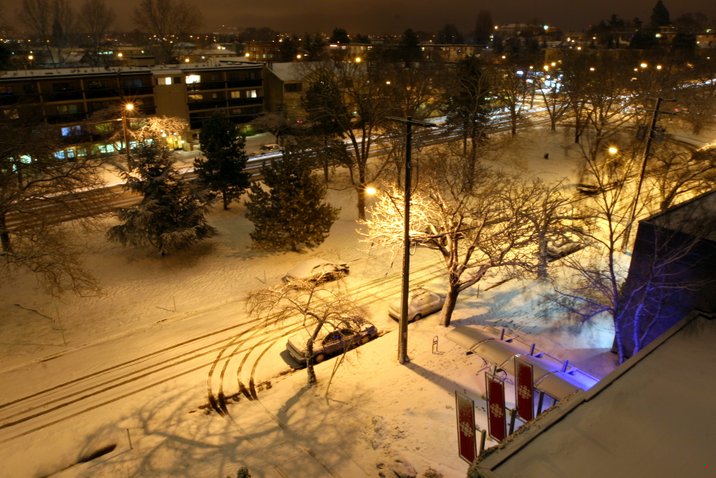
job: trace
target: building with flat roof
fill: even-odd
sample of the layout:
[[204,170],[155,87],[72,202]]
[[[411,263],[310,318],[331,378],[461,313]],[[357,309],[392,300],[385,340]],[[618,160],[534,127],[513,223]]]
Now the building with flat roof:
[[713,346],[716,341],[716,315],[695,312],[679,322],[604,378],[594,387],[559,403],[514,434],[503,443],[487,452],[476,467],[480,478],[528,477],[533,478],[566,478],[697,477],[714,476],[714,463],[716,459],[716,415],[712,410],[713,395],[716,391],[716,351]]
[[[237,61],[216,61],[211,63],[191,63],[142,67],[87,67],[0,72],[0,124],[47,124],[57,127],[70,157],[88,144],[99,145],[99,152],[111,153],[112,145],[102,146],[102,142],[112,137],[112,132],[121,126],[123,104],[132,103],[136,115],[175,117],[189,124],[189,129],[174,147],[184,147],[209,116],[218,111],[237,123],[249,122],[264,111],[263,63]],[[105,123],[108,127],[96,128],[98,123]]]

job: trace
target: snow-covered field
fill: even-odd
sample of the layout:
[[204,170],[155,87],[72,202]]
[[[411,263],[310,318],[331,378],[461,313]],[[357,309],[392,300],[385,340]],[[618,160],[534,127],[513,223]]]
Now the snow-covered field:
[[[18,277],[0,287],[0,476],[24,477],[41,476],[149,476],[234,477],[240,466],[247,466],[254,477],[389,476],[387,469],[399,462],[421,475],[431,467],[446,477],[464,477],[468,465],[458,457],[454,392],[464,392],[476,401],[478,426],[485,429],[482,360],[449,341],[435,314],[409,326],[409,365],[397,364],[397,324],[387,317],[388,302],[399,298],[401,255],[369,248],[358,236],[354,193],[343,184],[334,184],[327,199],[343,209],[326,242],[310,253],[269,254],[250,248],[250,226],[239,203],[226,212],[217,208],[209,219],[221,234],[189,252],[160,259],[150,252],[127,249],[104,240],[104,229],[81,233],[66,226],[77,242],[87,244],[86,267],[100,279],[102,294],[96,297],[47,297],[30,276]],[[247,319],[243,298],[253,289],[277,283],[283,274],[300,261],[315,256],[349,262],[352,270],[343,287],[360,298],[383,335],[350,353],[331,379],[335,358],[317,366],[319,386],[306,389],[305,371],[291,372],[281,354],[286,340],[269,342],[254,354],[257,400],[238,394],[236,363],[216,378],[232,349],[241,357],[240,342],[231,342]],[[462,294],[452,324],[506,326],[528,343],[599,378],[613,369],[616,359],[610,352],[613,325],[606,318],[583,324],[571,319],[548,299],[553,286],[527,280],[499,283],[497,276]],[[580,158],[563,133],[534,132],[502,145],[498,161],[521,172],[574,184]],[[437,256],[430,250],[418,249],[413,259],[413,283],[425,283],[437,289],[443,288]],[[206,412],[207,382],[215,389],[222,380],[229,396],[228,417]],[[86,463],[74,464],[83,456],[113,444],[113,451]],[[26,420],[7,418],[12,406],[21,411]],[[564,280],[557,264],[554,269],[556,281]]]

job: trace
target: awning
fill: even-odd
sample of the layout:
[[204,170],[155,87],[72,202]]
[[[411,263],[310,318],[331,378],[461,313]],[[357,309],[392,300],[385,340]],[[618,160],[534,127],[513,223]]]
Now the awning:
[[475,326],[458,326],[446,334],[447,338],[484,359],[488,363],[501,369],[514,376],[514,362],[513,357],[518,356],[533,365],[534,388],[545,393],[554,399],[559,401],[577,392],[587,390],[597,383],[598,379],[569,365],[563,372],[564,364],[555,358],[543,353],[529,355],[530,346],[512,337],[500,338],[500,329],[490,328],[482,328]]

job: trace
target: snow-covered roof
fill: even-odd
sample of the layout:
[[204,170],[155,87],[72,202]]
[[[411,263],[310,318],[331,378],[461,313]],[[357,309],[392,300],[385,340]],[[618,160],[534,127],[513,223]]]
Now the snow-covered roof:
[[605,378],[595,387],[555,406],[484,458],[478,469],[484,478],[498,478],[518,476],[564,478],[655,476],[698,476],[713,464],[716,435],[716,415],[712,412],[713,398],[716,386],[714,343],[716,339],[716,316],[695,312],[680,322]]
[[650,223],[669,229],[682,232],[693,235],[697,237],[704,237],[712,241],[716,241],[716,231],[713,227],[716,217],[716,189],[692,199],[653,216],[644,221]]

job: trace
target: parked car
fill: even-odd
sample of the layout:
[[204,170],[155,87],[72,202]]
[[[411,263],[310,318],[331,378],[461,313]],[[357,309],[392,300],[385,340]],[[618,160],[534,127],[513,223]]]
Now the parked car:
[[[332,328],[329,324],[324,325],[313,343],[313,352],[310,358],[313,363],[320,363],[330,357],[341,354],[345,351],[366,343],[379,335],[375,326],[367,320],[355,317],[338,328]],[[287,350],[290,356],[301,364],[305,364],[307,359],[307,344],[311,334],[309,330],[305,329],[290,337],[287,342]]]
[[[441,310],[445,300],[444,296],[423,287],[418,287],[410,290],[408,301],[408,312],[407,316],[409,322],[413,322],[433,313]],[[396,320],[400,320],[402,309],[402,297],[399,300],[391,304],[388,309],[389,316]]]
[[561,258],[580,250],[586,246],[582,243],[577,241],[571,241],[568,240],[560,242],[551,242],[547,244],[547,257],[549,261],[553,261]]
[[280,151],[282,147],[278,144],[272,143],[270,144],[265,144],[261,145],[259,149],[260,149],[261,152],[265,152]]
[[308,260],[290,270],[283,278],[283,283],[288,283],[296,281],[305,281],[317,284],[337,280],[346,276],[349,272],[349,265],[346,263],[338,263],[316,258]]

